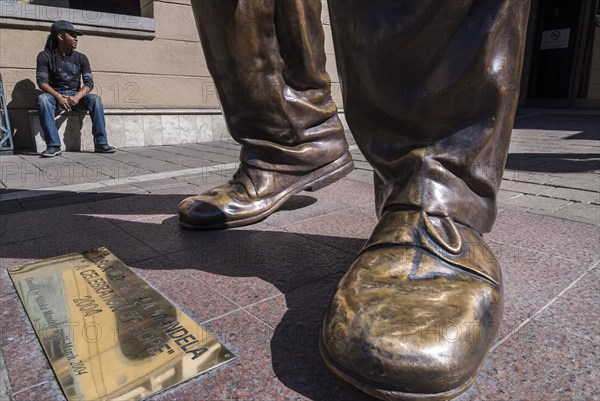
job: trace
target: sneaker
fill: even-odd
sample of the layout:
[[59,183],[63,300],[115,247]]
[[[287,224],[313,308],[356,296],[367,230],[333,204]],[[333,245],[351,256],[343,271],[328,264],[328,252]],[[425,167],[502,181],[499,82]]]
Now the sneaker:
[[95,145],[95,152],[98,153],[112,153],[116,152],[116,148],[107,144],[99,144]]
[[56,156],[61,155],[61,148],[56,146],[49,146],[42,152],[41,157],[52,157]]

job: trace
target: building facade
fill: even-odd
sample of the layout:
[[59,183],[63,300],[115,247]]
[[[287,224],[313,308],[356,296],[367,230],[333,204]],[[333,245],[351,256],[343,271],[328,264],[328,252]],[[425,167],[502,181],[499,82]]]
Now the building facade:
[[[42,50],[53,21],[63,19],[73,22],[84,34],[80,39],[78,50],[89,56],[97,85],[93,92],[102,97],[107,113],[107,129],[111,143],[118,147],[189,143],[217,140],[228,136],[213,83],[207,70],[192,12],[190,0],[0,0],[0,66],[16,149],[39,149],[42,144],[35,110],[37,96],[40,92],[35,82],[35,60],[38,52]],[[533,0],[529,26],[520,103],[525,107],[600,108],[600,57],[598,0]],[[90,117],[59,118],[57,122],[68,146],[75,149],[91,148]],[[341,95],[335,63],[327,10],[324,6],[323,21],[327,40],[328,70],[332,78],[334,98],[341,108]]]

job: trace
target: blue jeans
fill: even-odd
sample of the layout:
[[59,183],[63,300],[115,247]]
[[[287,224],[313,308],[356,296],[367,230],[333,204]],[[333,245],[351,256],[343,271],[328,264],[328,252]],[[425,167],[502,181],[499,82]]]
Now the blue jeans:
[[[40,121],[46,144],[48,146],[61,147],[61,142],[55,121],[55,117],[58,110],[58,105],[56,99],[50,93],[43,93],[38,98],[38,109]],[[100,145],[107,144],[107,139],[103,106],[100,96],[89,94],[81,98],[78,104],[73,107],[73,111],[85,112],[89,112],[92,120],[92,128],[95,144]],[[71,96],[75,95],[78,91],[66,90],[65,89],[57,92],[64,95]]]

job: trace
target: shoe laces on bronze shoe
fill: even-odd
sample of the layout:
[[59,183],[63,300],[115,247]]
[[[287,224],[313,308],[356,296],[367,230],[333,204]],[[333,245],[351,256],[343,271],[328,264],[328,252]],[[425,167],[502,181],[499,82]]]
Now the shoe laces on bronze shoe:
[[327,165],[308,172],[277,172],[257,169],[243,164],[228,183],[212,189],[199,195],[184,199],[179,206],[179,221],[184,228],[204,230],[237,227],[251,224],[263,220],[278,209],[293,195],[304,190],[317,190],[334,182],[351,172],[353,168],[351,154],[347,153]]
[[498,330],[502,312],[502,283],[500,266],[478,233],[466,226],[455,223],[451,218],[431,216],[420,210],[387,211],[382,217],[365,247],[339,284],[323,326],[320,341],[321,353],[327,365],[333,372],[369,394],[388,400],[445,400],[457,396],[473,384]]

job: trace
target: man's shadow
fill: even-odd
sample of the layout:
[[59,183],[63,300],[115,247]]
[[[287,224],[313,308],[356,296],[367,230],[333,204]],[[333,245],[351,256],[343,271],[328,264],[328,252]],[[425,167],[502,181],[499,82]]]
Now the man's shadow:
[[[35,143],[32,134],[29,119],[28,110],[36,108],[38,96],[43,93],[41,90],[37,89],[35,84],[29,79],[25,79],[16,83],[12,89],[11,100],[7,105],[8,114],[13,134],[13,141],[16,149],[35,149]],[[7,88],[5,84],[5,92]]]

